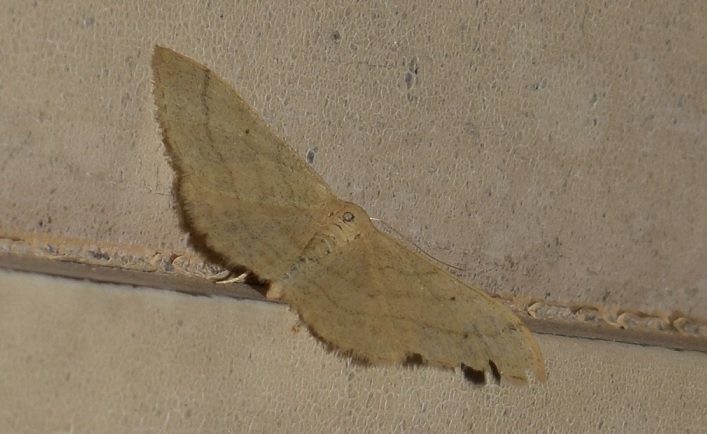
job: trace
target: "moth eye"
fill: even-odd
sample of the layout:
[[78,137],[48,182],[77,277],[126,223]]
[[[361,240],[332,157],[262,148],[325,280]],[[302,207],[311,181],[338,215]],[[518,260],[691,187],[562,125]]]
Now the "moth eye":
[[347,223],[351,223],[353,220],[354,222],[355,216],[350,212],[345,212],[342,216],[343,221]]

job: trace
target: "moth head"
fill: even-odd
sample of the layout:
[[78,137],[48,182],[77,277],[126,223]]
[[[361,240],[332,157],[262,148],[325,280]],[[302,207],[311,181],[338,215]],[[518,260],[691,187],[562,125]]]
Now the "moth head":
[[333,231],[337,232],[339,237],[349,241],[356,239],[361,233],[366,232],[371,225],[369,217],[363,209],[357,205],[352,203],[347,203],[341,208],[332,214]]

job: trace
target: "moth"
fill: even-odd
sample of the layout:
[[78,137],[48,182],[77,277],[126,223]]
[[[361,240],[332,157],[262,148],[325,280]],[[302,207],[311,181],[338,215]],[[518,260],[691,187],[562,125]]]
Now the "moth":
[[525,380],[529,371],[539,380],[545,379],[544,361],[539,346],[528,329],[513,312],[484,292],[461,281],[440,265],[378,230],[361,207],[336,197],[324,180],[290,148],[234,89],[205,66],[171,50],[157,46],[152,60],[156,114],[171,163],[177,173],[179,203],[190,231],[234,267],[244,267],[270,284],[266,296],[289,303],[312,333],[341,353],[375,364],[415,363],[448,368],[460,368],[466,372],[491,372],[502,378]]

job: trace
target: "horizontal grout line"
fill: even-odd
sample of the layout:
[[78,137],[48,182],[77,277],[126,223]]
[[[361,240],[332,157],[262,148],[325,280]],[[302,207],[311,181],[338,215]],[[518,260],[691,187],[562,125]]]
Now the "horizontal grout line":
[[203,278],[185,276],[165,273],[129,270],[121,269],[107,266],[89,265],[74,262],[58,261],[45,259],[4,254],[0,253],[0,268],[23,272],[42,274],[59,277],[103,283],[166,290],[197,296],[217,296],[241,299],[259,300],[270,302],[258,290],[258,286],[244,283],[219,283]]
[[[46,259],[46,258],[0,253],[0,267],[21,272],[36,273],[67,278],[97,282],[167,290],[197,296],[217,296],[238,299],[247,299],[275,303],[262,296],[267,286],[242,283],[217,283],[206,278],[195,277],[150,271],[141,271],[121,269],[112,266],[89,265],[71,261]],[[683,335],[673,330],[659,331],[622,328],[600,323],[547,319],[538,319],[530,317],[527,311],[519,311],[514,309],[533,332],[577,338],[593,339],[681,350],[707,352],[707,338]]]

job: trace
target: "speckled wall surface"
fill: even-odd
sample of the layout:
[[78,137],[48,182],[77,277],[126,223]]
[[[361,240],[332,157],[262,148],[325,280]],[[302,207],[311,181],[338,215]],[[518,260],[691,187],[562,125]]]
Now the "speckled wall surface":
[[313,165],[341,196],[361,204],[373,216],[382,218],[434,257],[467,270],[465,278],[495,292],[510,292],[545,299],[614,304],[645,310],[679,310],[707,317],[707,124],[707,13],[704,2],[686,3],[680,8],[658,2],[638,10],[585,6],[573,11],[564,4],[447,4],[432,8],[423,2],[381,5],[312,3],[292,8],[278,2],[253,6],[216,2],[144,3],[123,6],[79,2],[6,2],[3,6],[2,128],[0,137],[1,191],[0,227],[62,234],[106,241],[182,248],[185,238],[171,205],[171,172],[153,120],[149,63],[153,43],[166,45],[208,64],[233,84],[301,154],[315,150]]
[[542,335],[538,337],[546,357],[549,376],[544,384],[473,387],[458,373],[430,368],[370,368],[355,366],[332,354],[302,329],[293,328],[298,319],[282,306],[260,302],[186,296],[167,292],[90,283],[0,270],[0,383],[0,431],[12,432],[466,432],[704,432],[707,422],[703,404],[707,399],[707,357],[704,353],[680,352],[660,348]]
[[[207,64],[234,85],[301,155],[311,157],[313,166],[341,197],[361,204],[372,216],[381,218],[436,259],[466,270],[460,277],[498,294],[563,306],[595,306],[662,318],[707,319],[707,69],[707,6],[703,1],[666,4],[656,1],[632,9],[627,6],[582,5],[572,9],[565,3],[414,3],[310,3],[293,7],[284,3],[166,2],[7,2],[0,5],[0,239],[0,251],[19,239],[58,259],[68,249],[61,239],[84,239],[97,246],[135,245],[135,263],[153,265],[154,257],[139,257],[142,251],[188,251],[186,233],[180,228],[171,190],[173,173],[168,164],[153,115],[149,62],[154,43],[165,45]],[[34,234],[50,234],[54,244],[32,238]],[[705,325],[694,333],[707,334]]]

